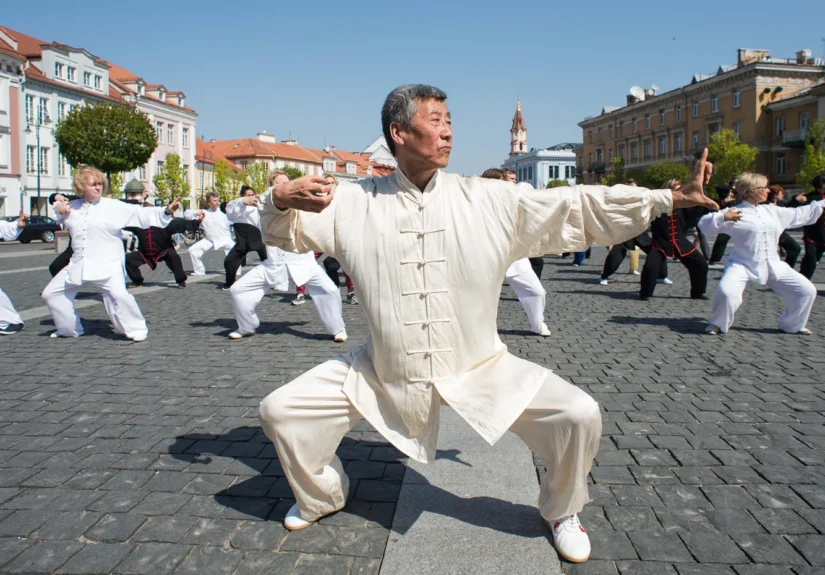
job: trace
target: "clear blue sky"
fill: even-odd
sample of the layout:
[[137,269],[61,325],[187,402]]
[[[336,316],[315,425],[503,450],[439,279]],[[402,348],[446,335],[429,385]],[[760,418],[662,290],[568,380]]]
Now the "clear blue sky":
[[736,48],[765,48],[778,57],[792,57],[798,49],[809,48],[823,57],[825,2],[818,0],[775,1],[662,3],[644,0],[635,2],[554,2],[527,0],[519,2],[452,2],[421,0],[414,2],[191,2],[187,1],[103,2],[96,0],[71,4],[49,0],[16,2],[4,9],[1,23],[47,41],[57,40],[113,61],[152,82],[187,93],[187,102],[199,113],[198,133],[212,139],[249,137],[264,129],[284,140],[291,133],[303,145],[320,148],[326,142],[344,149],[360,150],[380,134],[380,107],[388,91],[402,83],[430,83],[447,91],[455,130],[451,171],[477,173],[506,159],[517,92],[521,97],[531,148],[583,139],[577,123],[607,105],[621,105],[630,86],[658,84],[666,91],[686,83],[694,73],[711,73],[721,64],[735,64]]

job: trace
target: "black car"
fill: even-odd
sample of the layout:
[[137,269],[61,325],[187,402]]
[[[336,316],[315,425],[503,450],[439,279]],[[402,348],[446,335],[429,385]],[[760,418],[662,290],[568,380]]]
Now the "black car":
[[[50,243],[54,242],[55,236],[55,232],[62,229],[60,225],[53,219],[47,216],[30,216],[29,221],[18,238],[18,241],[25,244],[37,239],[39,239],[46,243]],[[6,221],[16,221],[18,217],[7,217]]]

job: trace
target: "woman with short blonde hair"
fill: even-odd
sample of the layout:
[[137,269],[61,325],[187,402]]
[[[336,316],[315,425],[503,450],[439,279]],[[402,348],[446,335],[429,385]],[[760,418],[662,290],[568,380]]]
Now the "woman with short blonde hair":
[[744,290],[749,282],[767,286],[784,297],[788,307],[779,320],[779,329],[784,332],[808,335],[813,333],[805,326],[818,291],[811,282],[779,258],[778,241],[785,229],[805,226],[817,220],[825,208],[825,201],[814,202],[810,205],[793,209],[765,203],[769,195],[768,179],[761,174],[745,173],[735,182],[736,197],[741,201],[736,206],[706,215],[698,223],[704,234],[728,234],[733,239],[734,247],[726,262],[725,271],[713,296],[711,317],[706,332],[712,335],[727,333],[733,322],[735,313],[742,302]]

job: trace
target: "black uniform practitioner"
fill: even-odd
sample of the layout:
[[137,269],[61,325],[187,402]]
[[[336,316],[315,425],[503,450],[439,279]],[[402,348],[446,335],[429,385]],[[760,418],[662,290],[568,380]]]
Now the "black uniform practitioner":
[[[224,290],[230,288],[236,280],[237,272],[242,265],[246,265],[246,255],[251,252],[257,252],[261,261],[267,259],[266,247],[263,242],[261,232],[257,225],[241,222],[232,223],[235,236],[235,244],[224,260],[225,274]],[[251,196],[255,195],[255,191],[252,187],[243,185],[240,192],[240,197]],[[225,204],[221,204],[221,210],[226,212]]]
[[[725,250],[730,238],[729,234],[720,233],[716,237],[708,263],[711,265],[719,263],[724,256]],[[729,186],[717,186],[716,189],[719,199],[718,203],[721,209],[734,206],[737,202],[735,198],[733,185]]]
[[661,267],[667,258],[678,258],[687,269],[690,277],[691,289],[690,298],[695,299],[708,299],[705,293],[707,285],[708,263],[700,251],[696,249],[686,236],[686,216],[690,217],[691,213],[685,214],[685,209],[676,209],[670,214],[664,214],[655,219],[651,224],[652,246],[643,267],[641,279],[640,300],[648,300],[653,294],[658,279],[661,273]]
[[[793,269],[802,249],[798,242],[786,231],[783,231],[778,240],[778,244],[785,252],[785,262]],[[773,204],[784,208],[787,204],[783,201],[784,195],[784,189],[778,185],[772,185],[766,202],[766,204]]]
[[[644,232],[635,238],[612,246],[605,260],[601,277],[602,280],[606,280],[617,271],[626,256],[628,251],[632,251],[637,245],[645,254],[649,254],[652,247],[652,241],[648,233]],[[658,279],[664,279],[668,276],[666,259],[660,267],[660,273]]]
[[136,288],[143,284],[144,279],[139,269],[141,265],[148,265],[152,270],[156,269],[158,261],[164,261],[173,274],[179,289],[186,288],[186,276],[181,259],[176,250],[173,235],[180,233],[196,231],[201,223],[201,219],[193,220],[186,220],[182,218],[176,218],[165,227],[150,227],[146,229],[129,227],[125,229],[135,235],[138,239],[138,250],[127,254],[125,260],[126,273]]
[[[825,251],[825,212],[816,222],[803,228],[804,253],[800,267],[801,274],[809,279],[813,276],[819,261]],[[796,207],[800,205],[822,200],[825,195],[825,171],[816,176],[811,183],[814,191],[796,198],[788,203],[788,207]]]

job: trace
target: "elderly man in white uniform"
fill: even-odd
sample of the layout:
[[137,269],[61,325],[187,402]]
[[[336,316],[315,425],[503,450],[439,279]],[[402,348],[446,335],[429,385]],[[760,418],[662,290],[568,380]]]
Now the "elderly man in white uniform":
[[219,209],[220,201],[217,192],[209,192],[206,197],[208,209],[204,210],[187,210],[184,215],[185,219],[193,220],[203,216],[201,224],[205,237],[189,247],[188,251],[192,262],[193,270],[191,275],[198,276],[207,275],[202,259],[204,253],[212,249],[223,250],[226,257],[234,245],[231,235],[229,224],[226,214]]
[[[7,295],[0,288],[0,335],[12,335],[22,330],[24,326],[23,319],[16,311]],[[0,239],[7,241],[14,241],[22,232],[29,218],[25,213],[21,211],[16,221],[8,221],[0,220]]]
[[749,282],[767,286],[786,299],[787,308],[777,323],[782,332],[804,335],[812,333],[806,326],[817,292],[812,282],[780,259],[778,252],[779,237],[785,229],[802,227],[813,224],[822,214],[825,207],[825,200],[817,201],[805,206],[794,208],[780,207],[774,204],[765,204],[769,191],[767,178],[761,174],[744,173],[735,184],[738,205],[702,217],[697,224],[704,234],[728,234],[733,241],[734,249],[727,259],[723,276],[720,280],[712,299],[712,312],[706,332],[712,335],[728,332],[734,320],[735,312],[742,303],[744,290]]
[[387,98],[382,109],[382,128],[400,169],[389,176],[342,183],[333,189],[324,179],[310,176],[279,185],[264,195],[262,221],[265,242],[293,251],[320,251],[335,256],[353,278],[371,333],[366,343],[311,370],[267,396],[259,407],[262,427],[275,446],[296,500],[284,523],[289,530],[302,529],[345,505],[349,483],[335,451],[340,441],[362,416],[403,453],[423,463],[434,460],[441,404],[443,400],[491,444],[511,429],[548,463],[538,505],[553,532],[556,549],[568,560],[580,562],[590,558],[590,542],[576,515],[588,501],[587,476],[600,441],[601,418],[598,404],[587,394],[546,369],[509,354],[497,334],[496,320],[502,279],[509,264],[532,253],[580,252],[593,242],[609,246],[641,234],[660,213],[697,204],[718,207],[703,195],[702,185],[711,175],[705,152],[690,183],[679,191],[641,189],[630,186],[557,188],[552,195],[525,185],[445,173],[453,141],[445,93],[431,86],[411,85],[397,88]]
[[116,331],[137,342],[145,340],[148,334],[146,323],[134,298],[126,289],[124,266],[125,252],[120,232],[123,227],[147,228],[152,226],[163,227],[170,222],[174,213],[181,206],[178,199],[165,208],[147,208],[102,197],[106,181],[104,173],[90,166],[82,166],[75,175],[73,185],[75,193],[81,197],[71,202],[55,201],[56,220],[69,231],[73,252],[69,265],[59,272],[44,289],[42,296],[51,313],[57,329],[50,337],[77,337],[84,334],[81,322],[75,312],[74,300],[83,284],[92,284],[103,289],[114,305],[107,311]]
[[[339,289],[316,261],[312,252],[301,254],[286,252],[276,247],[266,246],[267,258],[229,288],[239,329],[229,334],[230,339],[239,339],[253,335],[260,324],[255,309],[268,290],[286,291],[288,287],[288,272],[296,285],[306,285],[307,289],[323,323],[336,342],[345,342],[348,338],[342,316],[342,301]],[[278,185],[290,181],[285,172],[276,171],[269,178],[270,185]],[[258,205],[258,196],[252,195],[235,200],[248,208]],[[228,213],[232,203],[227,206]]]

